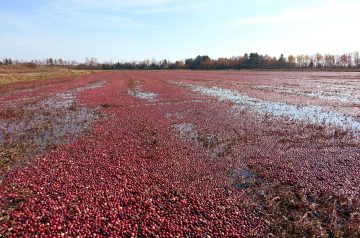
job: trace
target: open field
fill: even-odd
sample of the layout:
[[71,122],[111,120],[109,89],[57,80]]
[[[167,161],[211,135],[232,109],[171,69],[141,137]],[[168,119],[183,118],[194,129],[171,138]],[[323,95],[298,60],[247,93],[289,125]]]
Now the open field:
[[65,77],[70,77],[82,75],[91,73],[90,71],[82,70],[73,70],[62,67],[35,66],[29,65],[30,66],[18,65],[0,65],[0,85],[10,84],[18,82],[25,82],[43,79],[49,79]]
[[93,237],[101,236],[124,237],[305,237],[360,237],[360,73],[310,72],[204,71],[108,71],[77,76],[9,84],[0,89],[0,237],[38,236]]

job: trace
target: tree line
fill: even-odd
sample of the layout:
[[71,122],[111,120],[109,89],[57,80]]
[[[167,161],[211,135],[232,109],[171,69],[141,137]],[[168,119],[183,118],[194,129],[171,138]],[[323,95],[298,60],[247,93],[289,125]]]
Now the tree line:
[[359,52],[338,55],[326,54],[323,55],[319,53],[312,55],[290,55],[286,57],[282,54],[277,58],[256,53],[245,54],[242,56],[227,58],[212,59],[208,56],[198,56],[194,58],[190,58],[183,61],[177,61],[173,62],[166,60],[157,61],[155,60],[150,60],[126,62],[119,62],[115,63],[111,62],[98,63],[96,58],[87,59],[84,64],[79,64],[77,68],[86,69],[121,70],[153,70],[176,69],[207,70],[241,69],[360,69],[360,56]]
[[325,54],[318,53],[313,55],[290,55],[286,57],[282,54],[277,58],[256,53],[245,54],[242,56],[227,58],[212,59],[208,56],[198,56],[194,58],[172,62],[167,60],[155,61],[157,60],[148,60],[127,62],[125,61],[115,63],[111,61],[100,63],[95,57],[88,58],[83,62],[79,62],[71,60],[67,60],[50,58],[42,60],[22,61],[13,60],[8,58],[0,60],[0,64],[10,65],[15,64],[31,63],[36,65],[57,66],[62,66],[81,69],[106,70],[154,70],[177,69],[206,70],[246,69],[327,69],[347,69],[351,70],[360,69],[360,55],[357,50],[356,52],[339,55]]
[[83,63],[73,60],[64,60],[61,58],[57,59],[53,58],[49,58],[40,60],[20,60],[8,58],[3,58],[5,59],[0,60],[0,65],[26,65],[45,66],[57,66],[72,67],[74,68],[81,64]]

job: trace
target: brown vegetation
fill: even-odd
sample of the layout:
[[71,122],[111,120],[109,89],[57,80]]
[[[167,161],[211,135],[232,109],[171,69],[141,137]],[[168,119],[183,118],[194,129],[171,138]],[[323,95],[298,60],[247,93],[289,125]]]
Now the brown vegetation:
[[25,63],[27,64],[15,65],[0,65],[0,85],[18,82],[30,81],[34,80],[54,78],[67,77],[83,75],[90,72],[86,70],[74,70],[61,67],[41,66],[37,66],[31,63]]

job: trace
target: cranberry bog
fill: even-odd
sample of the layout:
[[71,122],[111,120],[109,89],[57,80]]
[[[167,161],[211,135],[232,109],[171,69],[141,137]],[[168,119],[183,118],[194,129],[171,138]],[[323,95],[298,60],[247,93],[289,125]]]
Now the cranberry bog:
[[108,71],[73,77],[9,84],[0,90],[0,237],[242,237],[360,237],[360,73],[316,72],[201,71]]

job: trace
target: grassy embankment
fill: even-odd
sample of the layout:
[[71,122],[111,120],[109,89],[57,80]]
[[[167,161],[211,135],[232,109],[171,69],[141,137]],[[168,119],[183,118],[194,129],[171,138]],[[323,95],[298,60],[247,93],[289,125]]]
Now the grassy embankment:
[[90,73],[92,71],[86,70],[77,70],[69,69],[61,67],[36,66],[16,65],[0,65],[0,86],[3,85],[13,83],[31,81],[45,79],[65,77],[71,77],[78,76]]

